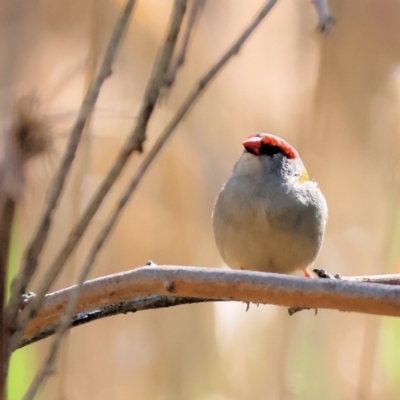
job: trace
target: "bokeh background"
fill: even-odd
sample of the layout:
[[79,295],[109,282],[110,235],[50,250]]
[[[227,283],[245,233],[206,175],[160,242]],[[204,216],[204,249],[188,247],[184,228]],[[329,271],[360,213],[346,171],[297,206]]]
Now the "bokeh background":
[[[241,141],[255,130],[281,135],[298,149],[311,177],[317,180],[327,199],[330,213],[325,242],[315,266],[345,275],[399,272],[399,118],[400,2],[393,0],[329,0],[336,23],[328,37],[316,32],[317,15],[309,0],[280,0],[242,50],[213,83],[180,126],[143,181],[98,260],[91,278],[142,266],[149,259],[161,264],[223,267],[213,240],[210,217],[214,200],[242,150]],[[247,313],[244,303],[191,305],[115,317],[74,329],[67,338],[54,373],[38,399],[144,399],[167,400],[306,399],[397,399],[400,388],[400,322],[396,319],[331,311],[303,312],[289,318],[286,308],[253,304]],[[25,198],[20,204],[14,237],[11,267],[15,269],[43,208],[46,190],[63,151],[68,132],[93,73],[92,65],[103,52],[123,0],[34,0],[19,3],[10,0],[0,4],[0,77],[1,89],[0,106],[4,125],[9,120],[11,103],[22,93],[36,91],[42,100],[42,112],[51,121],[54,144],[51,153],[29,165]],[[90,126],[84,138],[40,265],[42,272],[57,253],[78,216],[112,164],[135,119],[155,55],[164,36],[173,1],[139,0],[111,77],[105,83]],[[172,92],[161,103],[151,121],[145,149],[149,148],[192,86],[235,39],[262,4],[259,0],[243,1],[221,0],[206,2],[190,44],[188,58]],[[60,288],[72,284],[92,242],[142,157],[136,155],[126,168],[56,285]],[[43,358],[51,339],[15,352],[9,386],[10,400],[19,399]]]

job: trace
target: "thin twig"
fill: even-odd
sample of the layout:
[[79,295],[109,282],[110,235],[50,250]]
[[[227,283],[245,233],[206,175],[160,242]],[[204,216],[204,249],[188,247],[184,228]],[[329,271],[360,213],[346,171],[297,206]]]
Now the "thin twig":
[[[47,199],[45,209],[35,234],[25,254],[25,262],[12,286],[11,298],[7,308],[6,317],[9,325],[12,326],[17,318],[21,295],[26,291],[27,286],[35,271],[38,263],[38,258],[43,248],[51,226],[52,218],[65,182],[68,175],[78,147],[83,129],[94,108],[97,99],[102,85],[107,77],[111,74],[111,67],[116,55],[120,43],[128,24],[135,2],[135,0],[127,0],[126,5],[115,27],[106,51],[98,74],[87,94],[82,104],[76,121],[71,131],[68,144],[58,171],[52,182]],[[29,315],[25,315],[25,321],[29,320]],[[20,330],[23,330],[23,324]]]
[[[92,312],[100,308],[111,306],[137,298],[151,295],[239,301],[286,306],[295,306],[312,309],[323,308],[383,315],[400,316],[400,286],[333,279],[312,279],[276,274],[247,271],[223,270],[212,268],[186,267],[160,265],[162,266],[148,266],[129,271],[111,275],[85,282],[75,312],[77,313]],[[24,341],[28,341],[40,332],[45,331],[58,323],[68,304],[72,292],[76,289],[76,285],[47,295],[43,304],[36,317],[31,320],[24,333]]]
[[[77,158],[75,164],[76,175],[74,177],[72,199],[72,207],[73,221],[77,221],[80,217],[82,201],[82,187],[84,187],[84,180],[87,175],[91,165],[92,147],[93,145],[92,124],[93,113],[88,120],[83,131],[80,148],[77,154]],[[100,34],[102,29],[101,18],[104,8],[101,2],[97,0],[91,0],[89,44],[84,80],[84,91],[88,90],[95,80],[101,58],[101,47]],[[58,368],[59,376],[59,389],[60,397],[69,397],[66,392],[69,392],[67,383],[69,375],[70,363],[66,361],[71,347],[70,345],[71,337],[69,336],[64,338],[64,346],[60,352]],[[75,251],[69,260],[69,264],[64,270],[66,274],[64,276],[68,281],[73,282],[77,272],[79,255]]]
[[189,44],[190,40],[195,24],[200,16],[201,12],[204,7],[206,0],[193,0],[182,41],[180,48],[177,54],[172,62],[164,83],[165,87],[164,92],[170,89],[175,82],[178,70],[184,65]]
[[[71,328],[83,325],[93,321],[121,314],[134,313],[140,311],[172,307],[172,306],[193,304],[220,301],[213,299],[202,299],[185,297],[155,296],[151,295],[119,303],[114,305],[106,306],[93,310],[76,314],[72,319],[70,323],[70,328]],[[28,339],[24,337],[21,342],[19,348],[24,347],[28,345],[44,339],[55,334],[59,324],[57,321],[55,324],[38,331],[36,334]]]
[[332,26],[335,22],[335,20],[332,16],[329,8],[328,1],[329,0],[312,0],[317,12],[319,20],[318,26],[318,30],[322,33],[328,34],[329,33]]

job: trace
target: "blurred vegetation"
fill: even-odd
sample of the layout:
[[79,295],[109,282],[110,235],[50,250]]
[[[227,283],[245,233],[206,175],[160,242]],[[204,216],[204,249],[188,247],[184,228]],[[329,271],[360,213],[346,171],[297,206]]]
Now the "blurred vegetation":
[[[245,47],[216,80],[182,124],[141,185],[92,273],[93,277],[138,267],[150,259],[158,263],[222,267],[213,239],[210,217],[214,199],[241,151],[241,140],[253,131],[266,131],[284,137],[298,149],[311,177],[317,180],[327,199],[330,213],[325,243],[315,266],[345,275],[399,272],[399,95],[400,3],[396,1],[358,0],[350,2],[330,0],[332,12],[337,22],[328,37],[316,33],[317,17],[309,1],[280,1]],[[397,319],[326,311],[300,313],[289,319],[286,309],[270,306],[250,307],[234,304],[202,304],[116,317],[77,328],[69,334],[55,375],[50,379],[40,398],[195,400],[262,399],[397,399],[400,388],[398,344],[400,325]],[[62,153],[68,131],[82,99],[86,86],[88,53],[95,6],[98,42],[103,50],[122,2],[109,0],[66,1],[34,0],[24,4],[10,1],[1,3],[1,110],[4,122],[8,122],[12,100],[19,93],[36,89],[53,126],[54,152],[30,166],[25,198],[18,209],[17,252],[26,244],[40,215],[48,184]],[[143,1],[139,1],[111,78],[104,85],[92,123],[57,214],[56,222],[41,263],[45,268],[57,252],[79,214],[109,168],[133,123],[155,55],[167,24],[172,1]],[[187,61],[171,94],[156,111],[149,128],[148,149],[196,79],[217,59],[253,16],[262,1],[235,2],[222,0],[206,2],[190,46]],[[138,164],[139,157],[135,156],[103,205],[57,286],[62,287],[72,284],[91,242]],[[49,344],[46,340],[14,355],[10,381],[11,399],[21,398],[20,390],[33,375]]]

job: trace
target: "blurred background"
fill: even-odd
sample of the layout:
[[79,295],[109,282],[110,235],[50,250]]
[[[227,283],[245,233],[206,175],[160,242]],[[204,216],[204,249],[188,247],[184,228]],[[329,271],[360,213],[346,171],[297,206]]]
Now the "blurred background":
[[[389,273],[400,272],[399,161],[400,79],[398,65],[400,58],[400,2],[393,0],[329,1],[336,22],[329,36],[322,36],[316,31],[317,15],[309,0],[280,0],[239,54],[221,73],[180,126],[139,187],[92,272],[91,278],[143,266],[149,258],[159,264],[223,267],[213,239],[210,216],[215,198],[242,150],[241,141],[256,130],[280,135],[297,148],[312,178],[318,182],[327,199],[330,212],[325,244],[314,266],[345,275]],[[43,399],[151,399],[159,400],[314,399],[397,399],[400,388],[400,322],[396,319],[323,310],[298,313],[291,318],[284,307],[252,305],[247,313],[245,303],[191,305],[115,317],[73,329],[66,340],[55,372],[38,398]],[[68,134],[93,73],[93,67],[104,50],[123,0],[32,0],[24,3],[7,0],[0,4],[0,71],[2,120],[8,124],[12,102],[21,94],[34,91],[41,97],[42,112],[51,124],[54,144],[51,153],[29,164],[25,196],[19,207],[14,235],[11,267],[15,269],[43,208],[46,191],[63,151]],[[86,132],[41,263],[42,272],[54,258],[76,220],[112,164],[135,119],[150,71],[170,16],[172,0],[139,0],[110,79],[104,84],[90,127]],[[149,125],[147,151],[195,82],[233,42],[263,3],[257,0],[243,2],[207,0],[191,40],[187,61],[172,92],[162,101]],[[87,234],[57,284],[59,289],[73,283],[91,244],[142,157],[135,155],[94,219]],[[14,353],[9,386],[10,399],[20,399],[51,343],[49,339]]]

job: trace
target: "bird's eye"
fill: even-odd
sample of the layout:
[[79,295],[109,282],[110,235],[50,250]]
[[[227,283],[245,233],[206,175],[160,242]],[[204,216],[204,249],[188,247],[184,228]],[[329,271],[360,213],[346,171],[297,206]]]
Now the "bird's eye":
[[279,146],[262,143],[261,145],[259,154],[262,155],[272,156],[279,153],[284,154],[282,150]]

